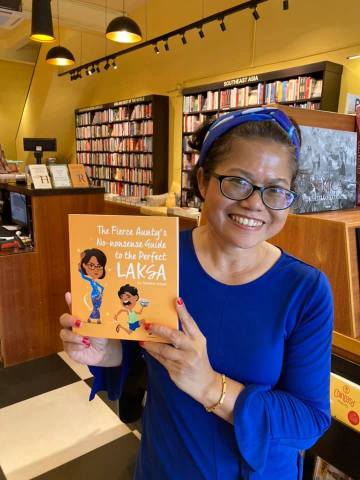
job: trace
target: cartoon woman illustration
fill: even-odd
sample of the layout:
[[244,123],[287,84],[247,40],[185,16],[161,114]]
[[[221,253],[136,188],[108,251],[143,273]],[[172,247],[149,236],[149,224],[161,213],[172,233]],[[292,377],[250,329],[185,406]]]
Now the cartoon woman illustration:
[[[114,320],[117,321],[118,317],[122,312],[127,313],[128,317],[128,329],[126,329],[119,324],[116,329],[118,333],[121,328],[125,329],[130,334],[138,329],[141,325],[142,321],[138,317],[143,311],[144,307],[148,306],[150,302],[144,299],[139,300],[138,289],[135,287],[127,284],[120,287],[118,294],[120,300],[124,308],[119,310],[114,317]],[[141,307],[137,312],[134,309],[138,300]]]
[[104,289],[105,288],[96,281],[104,278],[106,273],[105,268],[107,260],[106,255],[100,250],[94,248],[92,249],[88,249],[82,252],[79,267],[80,274],[83,279],[90,283],[91,289],[91,294],[92,310],[87,321],[90,323],[101,323],[100,318],[100,310]]

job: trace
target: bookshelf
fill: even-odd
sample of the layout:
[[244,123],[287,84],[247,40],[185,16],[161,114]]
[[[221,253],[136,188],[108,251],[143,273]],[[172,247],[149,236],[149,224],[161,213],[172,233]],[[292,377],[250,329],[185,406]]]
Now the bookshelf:
[[165,193],[168,189],[168,122],[169,102],[167,96],[155,95],[144,96],[75,110],[76,140],[76,154],[77,162],[84,164],[88,175],[94,185],[104,187],[106,192],[126,196],[144,197],[148,195]]
[[227,80],[222,82],[183,89],[183,138],[181,182],[181,200],[182,206],[199,206],[198,200],[192,197],[190,189],[190,171],[197,161],[198,155],[188,146],[188,140],[191,135],[205,120],[216,118],[223,113],[233,110],[277,103],[303,109],[337,111],[340,89],[341,78],[343,65],[325,61],[307,65]]

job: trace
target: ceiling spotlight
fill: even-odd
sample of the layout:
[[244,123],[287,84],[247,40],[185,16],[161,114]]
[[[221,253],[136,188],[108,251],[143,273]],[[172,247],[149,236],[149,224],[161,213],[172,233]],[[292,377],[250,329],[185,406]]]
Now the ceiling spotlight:
[[77,79],[81,79],[82,78],[81,71],[82,70],[78,71],[77,75]]
[[104,70],[106,70],[106,71],[110,68],[110,64],[108,60],[107,60],[105,65],[104,66]]
[[76,80],[75,79],[75,75],[76,74],[72,73],[70,75],[70,81]]
[[112,59],[112,65],[111,65],[113,69],[115,69],[116,71],[117,67],[117,66],[115,62],[115,59]]
[[200,38],[203,39],[205,36],[204,32],[202,28],[202,26],[200,26],[198,32]]
[[255,20],[256,21],[260,19],[260,15],[257,10],[256,7],[255,7],[252,13],[253,16]]
[[226,26],[224,22],[224,18],[221,18],[220,20],[219,18],[221,31],[225,31],[226,30]]
[[288,10],[289,8],[289,0],[283,0],[283,10]]
[[185,33],[182,33],[182,35],[181,40],[184,45],[187,44],[187,39],[186,41]]
[[85,71],[86,76],[90,76],[91,74],[91,72],[88,67]]
[[96,72],[99,73],[100,73],[99,63],[98,65],[97,63],[96,68]]
[[157,45],[157,42],[154,46],[154,50],[156,54],[160,54],[160,51]]
[[167,38],[165,39],[164,40],[164,47],[165,51],[169,51],[169,47],[168,40]]
[[356,54],[352,55],[345,57],[350,60],[360,59],[360,54]]

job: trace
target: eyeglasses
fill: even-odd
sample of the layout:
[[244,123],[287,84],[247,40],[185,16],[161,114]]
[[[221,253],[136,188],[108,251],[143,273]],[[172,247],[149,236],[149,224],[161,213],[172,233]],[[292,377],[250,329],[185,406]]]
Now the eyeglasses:
[[244,200],[250,197],[254,191],[259,191],[262,202],[268,208],[274,210],[284,210],[289,208],[296,200],[298,196],[296,192],[277,186],[260,187],[241,177],[235,176],[227,176],[214,173],[211,175],[219,180],[221,193],[227,198],[237,201]]
[[99,271],[103,269],[103,266],[99,264],[95,264],[90,262],[86,264],[90,270],[97,270]]

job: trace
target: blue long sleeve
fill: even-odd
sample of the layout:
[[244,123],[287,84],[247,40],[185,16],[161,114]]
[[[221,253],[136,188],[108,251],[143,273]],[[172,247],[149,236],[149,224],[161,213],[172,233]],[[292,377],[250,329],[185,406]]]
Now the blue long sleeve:
[[330,289],[325,276],[320,272],[316,284],[297,324],[287,340],[284,355],[282,372],[279,382],[273,389],[269,386],[249,385],[238,397],[234,412],[234,427],[239,450],[248,470],[248,478],[255,471],[261,473],[266,464],[269,449],[272,444],[283,445],[301,450],[311,447],[330,425],[329,389],[332,323],[332,301]]

